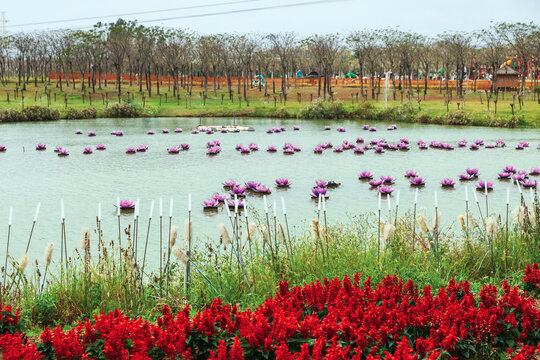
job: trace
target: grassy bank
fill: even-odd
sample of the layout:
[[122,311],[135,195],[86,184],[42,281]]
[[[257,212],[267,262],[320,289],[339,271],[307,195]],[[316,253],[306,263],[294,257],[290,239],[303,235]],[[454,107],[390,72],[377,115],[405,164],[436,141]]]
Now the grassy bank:
[[[531,208],[520,208],[506,229],[505,217],[492,214],[484,226],[482,219],[470,216],[461,227],[459,219],[452,228],[439,229],[430,215],[423,215],[425,220],[413,221],[411,213],[397,219],[389,219],[379,228],[374,214],[364,215],[345,223],[336,223],[325,227],[322,213],[318,223],[315,218],[303,236],[289,239],[286,226],[253,215],[246,225],[244,217],[236,219],[238,226],[222,226],[220,239],[204,239],[203,234],[195,237],[190,263],[190,275],[186,277],[186,255],[180,250],[188,247],[174,227],[169,240],[173,247],[168,267],[167,240],[164,247],[164,270],[149,269],[148,260],[132,257],[133,240],[129,228],[123,236],[121,249],[117,239],[97,244],[97,238],[87,242],[84,231],[82,247],[69,254],[68,262],[61,263],[58,248],[45,263],[25,264],[23,259],[11,259],[7,271],[7,285],[2,290],[2,303],[20,306],[23,310],[22,317],[30,329],[59,324],[68,325],[96,314],[120,309],[128,316],[156,317],[164,304],[177,311],[189,303],[194,311],[207,307],[216,296],[228,304],[238,304],[241,308],[256,307],[276,292],[279,282],[285,280],[294,286],[326,278],[342,277],[358,272],[364,281],[369,275],[375,284],[389,274],[395,274],[404,280],[411,279],[420,286],[430,285],[436,290],[452,279],[470,281],[473,293],[486,283],[501,284],[505,279],[512,285],[521,285],[526,264],[531,264],[540,257],[540,230],[537,204]],[[139,247],[143,246],[139,237]]]
[[425,99],[421,96],[396,96],[396,100],[389,94],[388,108],[385,107],[382,94],[375,99],[359,96],[360,89],[350,87],[336,89],[333,101],[329,99],[325,102],[317,99],[317,89],[313,87],[290,88],[287,102],[280,93],[273,94],[269,88],[267,96],[255,87],[246,93],[247,101],[235,92],[231,98],[225,89],[216,90],[215,95],[211,88],[206,97],[202,88],[194,88],[191,95],[182,88],[175,98],[171,92],[162,91],[160,96],[154,93],[150,95],[147,91],[139,92],[137,87],[125,86],[120,98],[111,85],[108,89],[96,90],[96,93],[69,88],[60,89],[29,86],[24,94],[16,88],[14,83],[0,89],[0,120],[9,121],[6,110],[19,110],[37,105],[59,111],[59,118],[78,118],[82,116],[115,117],[110,108],[116,104],[129,104],[134,108],[130,114],[134,117],[233,117],[318,118],[329,119],[344,118],[378,120],[393,122],[407,122],[466,125],[513,127],[519,126],[540,127],[540,106],[532,94],[526,95],[522,107],[512,94],[500,94],[496,100],[493,96],[488,103],[485,92],[467,93],[462,99],[443,94],[431,89]]

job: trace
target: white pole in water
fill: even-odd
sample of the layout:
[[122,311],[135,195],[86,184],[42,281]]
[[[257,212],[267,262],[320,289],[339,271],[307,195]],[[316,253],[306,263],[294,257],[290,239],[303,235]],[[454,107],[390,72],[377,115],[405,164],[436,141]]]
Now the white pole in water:
[[389,75],[390,71],[387,71],[385,75],[385,108],[387,108],[388,97],[389,81]]

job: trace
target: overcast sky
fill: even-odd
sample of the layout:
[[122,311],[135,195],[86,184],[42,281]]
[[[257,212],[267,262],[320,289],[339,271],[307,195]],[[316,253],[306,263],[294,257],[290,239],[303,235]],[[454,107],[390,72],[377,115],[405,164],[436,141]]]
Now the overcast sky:
[[[5,11],[8,22],[6,29],[10,32],[64,28],[90,28],[96,21],[109,22],[126,13],[153,12],[136,15],[123,15],[124,19],[138,19],[142,24],[191,29],[200,33],[218,33],[222,32],[237,33],[251,32],[264,33],[282,31],[293,31],[302,35],[335,32],[345,33],[357,29],[369,29],[399,26],[403,30],[412,31],[428,35],[433,35],[447,31],[470,31],[489,26],[490,22],[531,22],[540,23],[540,0],[390,0],[382,1],[350,0],[346,1],[330,0],[180,0],[173,1],[123,0],[94,0],[90,1],[70,0],[42,1],[32,0],[21,1],[1,0],[0,11]],[[92,19],[38,25],[34,23],[62,20],[96,17]],[[287,7],[241,12],[248,9],[275,7],[287,5]],[[189,9],[169,10],[173,8],[197,7]],[[215,14],[210,16],[199,16],[205,14]],[[289,6],[305,3],[301,6]],[[234,12],[227,14],[215,13]],[[14,25],[29,24],[24,26]]]

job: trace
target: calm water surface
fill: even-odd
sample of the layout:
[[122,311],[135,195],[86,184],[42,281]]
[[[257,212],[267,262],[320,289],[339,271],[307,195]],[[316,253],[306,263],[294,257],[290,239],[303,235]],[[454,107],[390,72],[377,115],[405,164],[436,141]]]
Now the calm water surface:
[[[528,129],[508,129],[400,124],[396,131],[386,131],[387,123],[368,123],[379,128],[377,132],[362,131],[363,121],[318,121],[255,119],[238,120],[239,125],[253,126],[257,131],[226,134],[191,134],[199,119],[162,118],[157,119],[105,119],[32,123],[0,124],[0,143],[9,149],[0,155],[3,187],[0,196],[0,254],[5,253],[9,207],[14,207],[10,254],[18,258],[23,254],[37,203],[42,203],[29,254],[31,259],[38,258],[40,262],[46,242],[53,241],[59,250],[60,228],[60,199],[64,199],[69,250],[79,246],[81,227],[95,228],[98,203],[102,202],[103,212],[102,228],[106,239],[117,239],[117,227],[114,205],[117,197],[134,200],[140,198],[140,239],[145,236],[151,199],[156,201],[154,216],[158,215],[158,198],[164,198],[164,213],[168,222],[169,198],[174,197],[173,223],[182,226],[187,215],[187,193],[192,192],[194,231],[197,241],[218,240],[217,224],[228,221],[224,213],[204,214],[201,203],[215,192],[223,193],[222,181],[232,179],[239,181],[257,180],[274,190],[268,198],[270,205],[276,200],[280,210],[280,197],[285,198],[293,235],[306,231],[305,221],[314,216],[317,205],[309,195],[315,179],[333,180],[342,184],[339,188],[329,191],[328,214],[330,222],[377,209],[377,193],[356,177],[363,170],[370,170],[378,177],[382,175],[397,177],[395,188],[401,191],[400,210],[411,209],[415,191],[403,176],[405,170],[414,169],[428,182],[420,191],[419,206],[432,209],[434,201],[433,191],[437,191],[444,223],[451,226],[457,214],[464,211],[464,183],[457,183],[454,190],[442,190],[438,182],[446,176],[454,179],[468,167],[480,168],[480,178],[494,181],[494,191],[489,195],[491,211],[504,212],[507,187],[512,185],[497,180],[497,173],[507,164],[525,170],[540,166],[540,131]],[[409,152],[396,151],[379,154],[369,151],[362,155],[355,155],[351,149],[338,154],[327,149],[321,156],[311,152],[317,143],[332,142],[335,146],[346,140],[354,142],[358,136],[367,140],[385,138],[390,144],[407,137],[412,145]],[[483,138],[486,144],[502,138],[507,144],[506,148],[471,150],[457,147],[454,151],[419,150],[415,142],[420,139],[455,144],[462,139],[472,141]],[[158,259],[159,219],[155,217],[150,230],[149,259]],[[281,148],[286,141],[301,147],[302,151],[290,156],[265,152],[269,144]],[[215,157],[206,157],[206,142],[219,139],[223,150]],[[258,143],[260,150],[243,156],[233,148],[240,143],[247,146],[251,142]],[[274,179],[283,177],[290,179],[293,184],[289,190],[275,190]],[[166,149],[181,143],[190,143],[190,150],[169,156]],[[104,143],[108,149],[84,156],[82,148]],[[125,148],[145,144],[149,146],[148,152],[126,155]],[[262,211],[263,199],[251,195],[248,199],[250,206]],[[64,158],[58,157],[53,151],[56,145],[68,148],[70,155]],[[204,119],[202,124],[217,125],[230,123],[232,119]],[[284,125],[288,131],[268,135],[265,129]],[[513,149],[519,141],[528,141],[531,146],[522,152]],[[511,208],[517,205],[520,196],[513,186],[511,194]],[[47,151],[33,150],[38,142],[47,144]],[[112,130],[123,130],[124,137],[110,136]],[[132,216],[122,216],[122,227],[131,222]],[[341,125],[348,130],[342,134],[334,129]],[[178,126],[185,131],[179,135],[173,132]],[[161,134],[161,128],[170,128],[170,134]],[[152,128],[157,133],[151,137],[145,133]],[[96,131],[97,137],[87,137],[88,131]],[[292,131],[292,125],[300,125],[301,131]],[[332,131],[323,131],[325,125],[332,125]],[[76,129],[83,129],[83,135],[75,135]],[[483,206],[483,195],[478,195]]]

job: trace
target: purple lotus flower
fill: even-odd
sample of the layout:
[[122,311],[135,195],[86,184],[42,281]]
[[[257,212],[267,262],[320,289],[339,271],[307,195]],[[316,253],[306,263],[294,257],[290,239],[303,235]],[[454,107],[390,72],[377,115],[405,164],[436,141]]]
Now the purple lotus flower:
[[387,129],[389,131],[396,130],[394,129],[397,129],[392,126],[388,126]]
[[149,135],[154,135],[155,133],[155,131],[153,130],[148,130],[147,133]]
[[353,152],[356,154],[363,154],[364,152],[364,148],[362,147],[355,147],[354,149],[353,147]]
[[364,130],[368,130],[369,129],[369,125],[363,125],[362,128]]
[[467,146],[467,142],[466,140],[462,140],[458,142],[458,146],[460,147],[464,147]]
[[393,184],[395,180],[395,177],[391,176],[381,176],[380,179],[384,182],[382,183],[389,184]]
[[518,170],[513,166],[508,165],[506,166],[502,169],[503,172],[510,173],[514,173]]
[[526,147],[522,144],[520,143],[516,145],[515,149],[518,150],[524,150],[525,148]]
[[410,144],[409,143],[409,139],[405,138],[401,138],[400,141],[402,143]]
[[331,130],[331,127],[329,126],[325,126],[324,130]]
[[326,142],[328,143],[325,143],[325,148],[332,148],[333,146],[334,145],[330,142]]
[[209,135],[214,133],[214,130],[211,128],[207,128],[209,129],[206,129],[205,133]]
[[405,173],[405,177],[416,177],[418,173],[416,172],[418,171],[412,170],[406,170]]
[[142,144],[143,145],[139,145],[136,149],[136,151],[140,152],[144,152],[148,149],[148,145]]
[[239,209],[244,207],[244,203],[239,199],[238,199],[235,206],[235,201],[227,201],[227,205],[229,208],[233,208],[238,207]]
[[346,129],[343,127],[338,127],[336,130],[339,132],[346,132]]
[[496,147],[496,145],[492,143],[489,143],[485,145],[486,150],[487,149],[491,149]]
[[356,143],[364,143],[365,140],[363,139],[365,138],[359,137],[356,138]]
[[248,147],[244,147],[240,149],[240,153],[245,154],[249,154],[251,151]]
[[279,128],[274,128],[273,131],[275,133],[280,133],[282,131],[281,128],[277,127]]
[[228,133],[228,132],[227,128],[221,128],[220,131],[222,133]]
[[522,141],[518,144],[521,145],[523,147],[529,147],[529,143],[525,141]]
[[189,150],[190,146],[191,145],[187,144],[183,143],[185,144],[180,144],[181,149],[184,150]]
[[127,200],[120,200],[119,205],[120,209],[123,210],[131,210],[135,208],[135,201]]
[[518,173],[516,174],[524,176],[525,178],[528,177],[528,172],[525,170],[520,170],[516,172]]
[[181,128],[175,128],[174,132],[177,133],[182,133],[183,129]]
[[61,146],[56,146],[54,152],[58,152],[62,149],[64,148]]
[[178,147],[172,147],[167,149],[169,154],[177,154],[182,150]]
[[131,153],[129,154],[134,153],[136,152],[136,149],[133,147],[130,147],[126,148],[126,153]]
[[7,150],[6,146],[0,146],[0,152],[3,152]]
[[409,180],[411,186],[424,186],[426,182],[426,180],[422,178],[417,176],[418,177],[411,177]]
[[526,176],[522,174],[514,174],[512,177],[513,180],[517,181],[521,181],[525,180]]
[[260,185],[254,189],[255,192],[261,194],[270,194],[272,190],[262,185]]
[[529,170],[529,175],[540,175],[540,167],[535,167],[537,168],[531,168],[530,172]]
[[243,185],[236,185],[238,186],[234,186],[229,192],[233,197],[235,195],[239,197],[246,195],[244,194],[247,188],[247,186]]
[[217,140],[213,141],[207,142],[207,148],[213,147],[215,146],[219,146],[221,145],[219,141],[220,140]]
[[220,202],[224,202],[229,197],[228,194],[224,194],[214,193],[212,196],[213,199]]
[[122,136],[124,135],[123,131],[117,130],[119,131],[116,131],[114,135],[117,136]]
[[239,150],[237,151],[241,150],[244,146],[241,144],[236,144],[235,149],[235,150]]
[[373,174],[369,171],[363,171],[358,175],[359,177],[359,179],[368,180],[373,178]]
[[325,197],[326,197],[327,192],[327,188],[323,187],[315,187],[311,189],[311,194],[310,194],[312,198],[317,198],[321,195]]
[[499,147],[505,147],[506,145],[504,141],[505,140],[500,139],[496,141],[496,146]]
[[387,195],[391,194],[394,190],[394,188],[390,186],[386,186],[382,185],[377,188],[378,192],[382,195]]
[[471,144],[469,147],[470,150],[478,150],[480,146],[475,144]]
[[313,151],[315,152],[313,153],[322,153],[324,149],[322,147],[318,146],[316,147],[315,147]]
[[36,146],[36,150],[42,151],[40,150],[46,150],[46,144],[38,143]]
[[167,134],[169,133],[169,129],[165,129],[167,128],[163,129],[162,128],[162,133]]
[[379,140],[378,140],[372,139],[374,140],[370,140],[370,144],[373,145],[377,145],[379,142]]
[[508,172],[500,172],[502,173],[498,173],[498,178],[501,179],[510,179],[512,177],[512,173]]
[[266,133],[270,134],[274,132],[273,129],[268,129],[267,128]]
[[248,181],[245,183],[248,189],[253,190],[254,190],[261,185],[261,182],[253,181]]
[[277,150],[278,149],[274,146],[268,146],[267,151],[268,152],[276,152]]
[[477,190],[485,190],[486,186],[488,190],[493,190],[493,182],[489,181],[488,181],[479,180],[477,184],[475,185]]
[[194,129],[190,132],[193,134],[197,134],[200,132],[198,130]]
[[288,187],[292,184],[291,183],[288,179],[285,178],[275,179],[275,184],[279,187]]
[[282,126],[278,128],[282,131],[286,131],[286,128]]
[[408,151],[410,148],[409,144],[403,143],[398,143],[397,146],[402,151]]
[[90,131],[88,134],[89,138],[90,137],[96,136],[96,133],[94,131]]
[[369,127],[369,131],[372,132],[376,132],[377,131],[376,127]]
[[460,174],[458,175],[459,179],[459,180],[464,181],[472,180],[474,177],[474,176],[467,174]]
[[257,151],[259,149],[257,144],[255,143],[250,143],[249,145],[249,149],[252,151]]
[[293,130],[295,131],[299,131],[300,130],[300,126],[295,125],[294,127],[293,125]]
[[75,134],[79,135],[83,133],[84,132],[80,129],[77,129],[75,132]]
[[62,149],[58,151],[58,156],[67,156],[69,155],[69,151],[68,153],[67,149],[62,148]]
[[369,184],[373,187],[377,187],[383,184],[383,180],[377,179],[373,179],[369,181]]
[[328,187],[328,182],[327,182],[323,180],[315,180],[315,183],[317,187],[325,188]]
[[91,154],[93,151],[91,147],[86,147],[83,149],[83,153],[86,154]]
[[443,143],[442,146],[443,149],[448,150],[452,150],[454,149],[453,145],[445,143]]
[[528,188],[536,188],[537,186],[537,181],[535,180],[523,180],[519,182],[523,187]]
[[384,153],[385,151],[383,147],[377,146],[374,148],[374,151],[377,153]]
[[367,144],[369,145],[365,145],[364,148],[364,150],[368,150],[372,149],[371,145]]
[[221,150],[222,149],[218,146],[214,146],[214,147],[207,148],[206,154],[209,155],[217,155]]
[[474,143],[479,146],[482,146],[484,144],[484,140],[480,139],[477,140],[476,139]]
[[229,181],[224,181],[222,184],[224,188],[232,188],[238,185],[239,185],[239,183],[233,180],[227,180]]
[[420,144],[419,145],[419,149],[423,150],[428,149],[428,145],[426,143],[422,143]]
[[110,135],[111,134],[112,135],[116,135],[117,133],[117,131],[111,131]]
[[96,150],[105,150],[106,148],[107,147],[103,144],[99,144],[97,145],[96,146]]
[[343,151],[343,147],[341,146],[337,146],[333,148],[333,151],[336,152],[341,152]]
[[296,152],[302,151],[301,150],[301,148],[297,146],[293,146],[292,149]]
[[479,172],[477,168],[467,168],[465,172],[471,176],[476,177],[479,175]]
[[452,179],[448,178],[445,178],[440,182],[442,187],[454,187],[455,183],[456,182]]
[[206,208],[210,209],[211,208],[215,208],[219,205],[219,201],[213,198],[210,199],[205,201],[203,201],[203,207]]

